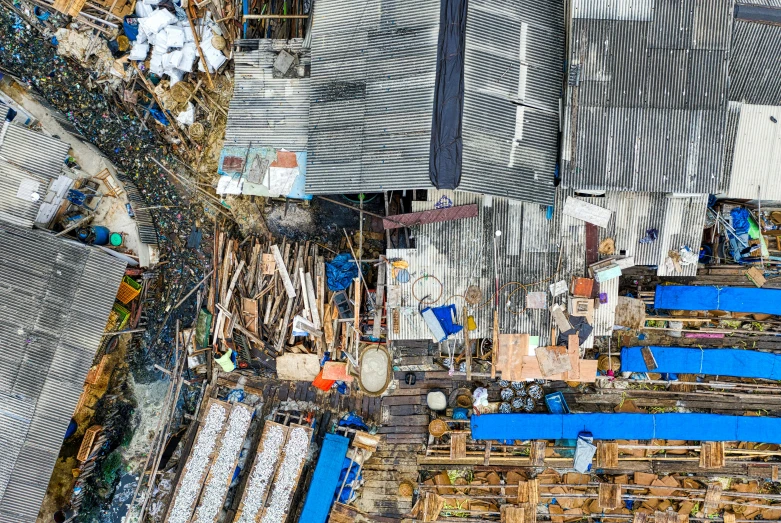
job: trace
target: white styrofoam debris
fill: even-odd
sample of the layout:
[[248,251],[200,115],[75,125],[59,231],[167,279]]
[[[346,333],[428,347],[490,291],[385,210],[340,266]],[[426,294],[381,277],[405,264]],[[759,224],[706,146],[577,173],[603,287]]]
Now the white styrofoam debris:
[[145,60],[149,52],[150,47],[148,43],[141,43],[137,42],[133,44],[129,57],[130,60],[137,60],[141,61]]
[[135,7],[135,13],[138,18],[145,18],[151,16],[153,12],[153,10],[151,6],[144,2],[136,2]]
[[178,492],[168,516],[167,523],[189,523],[192,509],[196,497],[200,491],[203,475],[209,464],[211,454],[225,422],[226,410],[222,405],[215,403],[210,408],[195,444],[192,449],[183,474]]
[[265,433],[262,451],[257,454],[244,498],[241,516],[237,523],[255,523],[257,515],[262,508],[261,503],[275,471],[284,435],[282,428],[277,425],[271,425]]
[[298,427],[292,430],[284,447],[285,457],[278,470],[273,487],[268,505],[261,523],[282,523],[289,507],[291,493],[296,485],[300,467],[307,455],[309,443],[309,433],[302,428]]
[[155,47],[152,53],[149,66],[151,72],[159,76],[163,74],[164,70],[163,59],[164,55],[157,52],[157,48]]
[[213,523],[223,505],[228,486],[228,482],[234,471],[235,464],[244,441],[252,417],[250,411],[246,408],[238,406],[233,408],[229,417],[228,426],[221,440],[221,445],[216,459],[211,469],[209,479],[199,504],[194,521],[198,523]]
[[168,48],[180,48],[183,46],[185,39],[185,35],[183,30],[181,26],[175,25],[170,25],[165,27],[165,30],[167,37]]
[[184,39],[185,43],[190,42],[194,42],[194,35],[191,27],[190,27],[188,23],[187,25],[183,24],[182,27],[184,34]]
[[193,42],[186,42],[181,50],[182,56],[180,63],[177,68],[184,72],[192,72],[192,67],[194,62],[198,57],[196,44]]
[[176,22],[177,20],[176,16],[171,13],[166,9],[159,9],[152,12],[150,16],[139,19],[139,25],[143,27],[148,36],[152,33],[158,33],[165,27]]

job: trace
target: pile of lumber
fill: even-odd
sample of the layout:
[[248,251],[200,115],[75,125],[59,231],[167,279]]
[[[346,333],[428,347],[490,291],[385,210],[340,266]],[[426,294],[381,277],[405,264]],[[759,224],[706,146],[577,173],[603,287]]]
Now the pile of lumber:
[[237,352],[239,368],[263,368],[280,373],[280,379],[312,380],[320,370],[319,362],[325,352],[331,352],[333,358],[339,354],[337,348],[357,354],[360,340],[360,314],[365,286],[357,277],[347,293],[352,302],[352,310],[358,312],[340,319],[326,282],[326,261],[317,244],[309,242],[292,243],[260,238],[239,240],[220,230],[215,236],[214,267],[206,308],[214,315],[211,327],[209,347],[201,348],[204,352],[219,348],[222,352],[228,348]]

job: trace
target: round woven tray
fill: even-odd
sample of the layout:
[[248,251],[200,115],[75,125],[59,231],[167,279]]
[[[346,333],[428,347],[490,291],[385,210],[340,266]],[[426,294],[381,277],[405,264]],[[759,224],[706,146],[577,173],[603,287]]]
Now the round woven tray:
[[199,122],[195,122],[190,126],[189,131],[190,137],[194,139],[194,140],[198,140],[202,138],[205,134],[205,129],[203,125]]
[[192,87],[189,83],[185,82],[177,82],[170,90],[171,97],[179,104],[183,104],[187,101],[190,96],[192,92]]
[[619,356],[611,356],[609,359],[608,355],[602,354],[598,359],[598,370],[604,372],[611,369],[611,362],[612,364],[612,371],[617,373],[620,369],[621,363]]
[[447,433],[449,429],[448,425],[443,420],[439,419],[435,419],[430,422],[429,427],[429,432],[432,436],[436,437],[440,437]]

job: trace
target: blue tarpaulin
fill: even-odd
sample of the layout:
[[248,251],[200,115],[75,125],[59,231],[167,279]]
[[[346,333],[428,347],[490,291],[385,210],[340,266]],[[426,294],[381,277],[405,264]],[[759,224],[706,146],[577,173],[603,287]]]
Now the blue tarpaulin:
[[326,264],[327,287],[332,291],[338,291],[347,289],[352,283],[353,279],[358,277],[358,267],[354,259],[350,253],[343,253],[336,256],[332,262]]
[[717,310],[748,313],[761,313],[777,315],[781,315],[781,290],[746,287],[681,286],[658,285],[656,289],[654,305],[657,309],[680,310]]
[[299,521],[310,523],[324,523],[329,513],[333,502],[334,494],[340,485],[339,478],[342,471],[342,465],[346,455],[350,439],[334,434],[326,434],[320,454],[312,479],[311,484]]
[[781,418],[681,413],[654,414],[616,413],[589,413],[585,414],[488,414],[471,417],[472,439],[480,440],[575,439],[581,431],[591,432],[597,440],[627,439],[649,440],[654,439],[666,439],[696,441],[740,441],[781,444]]
[[[702,349],[692,348],[651,346],[650,349],[658,366],[653,372],[660,373],[680,373],[716,375],[737,377],[781,380],[781,355],[756,351],[735,349]],[[644,372],[648,371],[642,356],[642,347],[623,347],[621,353],[621,371]]]

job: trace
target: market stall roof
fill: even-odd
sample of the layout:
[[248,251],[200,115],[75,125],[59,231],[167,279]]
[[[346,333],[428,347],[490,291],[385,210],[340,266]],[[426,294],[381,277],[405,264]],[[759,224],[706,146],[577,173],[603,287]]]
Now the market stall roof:
[[27,230],[0,223],[0,309],[0,336],[5,348],[0,353],[0,440],[4,446],[0,458],[0,522],[35,523],[68,425],[83,389],[83,383],[98,348],[125,269],[125,263],[96,249],[37,230]]

